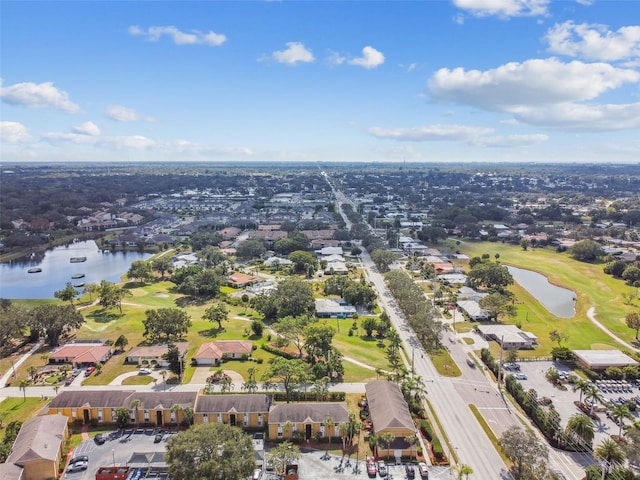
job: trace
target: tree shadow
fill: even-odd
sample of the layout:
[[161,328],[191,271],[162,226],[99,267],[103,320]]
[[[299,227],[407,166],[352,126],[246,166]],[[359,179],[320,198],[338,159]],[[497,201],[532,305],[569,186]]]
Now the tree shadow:
[[126,289],[131,289],[144,287],[148,283],[141,281],[133,281],[133,280],[125,283],[123,286]]
[[208,299],[207,298],[190,296],[186,296],[175,299],[175,303],[178,307],[185,308],[195,306],[201,306],[207,303]]
[[124,314],[117,313],[109,311],[103,309],[94,312],[86,316],[91,319],[97,323],[109,323],[115,321],[124,316]]
[[200,336],[212,338],[216,338],[221,331],[223,331],[216,328],[210,328],[212,329],[201,330],[197,332]]

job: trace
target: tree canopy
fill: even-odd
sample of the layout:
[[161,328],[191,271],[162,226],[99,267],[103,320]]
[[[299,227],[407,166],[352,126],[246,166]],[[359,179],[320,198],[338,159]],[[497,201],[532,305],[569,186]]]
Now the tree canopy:
[[63,334],[69,333],[74,329],[80,328],[85,321],[84,316],[71,305],[60,305],[44,304],[36,307],[32,312],[30,324],[33,331],[37,332],[39,336],[44,336],[46,342],[51,346],[57,346]]
[[221,423],[208,423],[194,426],[185,431],[171,437],[167,443],[165,456],[171,478],[175,480],[198,480],[203,479],[242,480],[249,477],[255,467],[254,450],[252,439],[239,428]]
[[604,250],[600,244],[592,240],[581,240],[573,245],[570,250],[570,253],[573,258],[579,261],[588,262],[593,262],[604,255]]
[[159,309],[153,309],[145,311],[146,319],[142,321],[145,328],[144,332],[144,336],[152,342],[165,341],[171,341],[180,338],[188,333],[191,323],[190,318],[186,311],[178,308],[161,308]]

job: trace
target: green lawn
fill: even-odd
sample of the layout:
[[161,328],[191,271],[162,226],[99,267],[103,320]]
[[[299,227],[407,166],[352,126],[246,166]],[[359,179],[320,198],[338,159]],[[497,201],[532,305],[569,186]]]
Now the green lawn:
[[589,307],[595,307],[596,318],[614,333],[626,341],[633,342],[635,333],[625,325],[624,318],[626,314],[638,308],[639,301],[635,300],[636,305],[630,306],[624,304],[622,294],[636,291],[621,281],[603,273],[603,264],[588,264],[574,260],[566,253],[556,253],[553,248],[523,250],[522,247],[489,242],[463,242],[457,247],[470,257],[479,256],[487,252],[493,260],[497,252],[501,263],[535,271],[546,276],[551,283],[564,287],[576,292],[576,315],[570,319],[558,318],[551,314],[536,300],[517,284],[509,288],[517,295],[517,316],[508,323],[520,323],[523,330],[531,331],[538,336],[541,345],[532,352],[520,352],[524,356],[531,355],[535,356],[548,355],[553,347],[548,337],[549,332],[555,328],[570,335],[566,345],[571,349],[608,348],[620,347],[589,320],[586,314]]
[[440,375],[448,377],[457,377],[462,375],[461,371],[450,355],[448,351],[442,348],[437,351],[437,352],[429,354],[430,357],[434,366]]
[[28,397],[27,395],[26,400],[22,397],[11,397],[6,399],[0,403],[0,416],[2,427],[0,427],[0,436],[3,435],[2,431],[6,425],[14,421],[21,421],[23,422],[33,417],[35,413],[40,411],[45,406],[48,401],[42,399],[38,397]]

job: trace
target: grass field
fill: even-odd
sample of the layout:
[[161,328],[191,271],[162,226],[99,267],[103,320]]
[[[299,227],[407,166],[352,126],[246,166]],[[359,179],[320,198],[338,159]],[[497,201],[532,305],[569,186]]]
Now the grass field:
[[47,401],[40,398],[32,397],[27,396],[25,400],[23,397],[14,397],[8,398],[0,403],[0,438],[4,435],[3,430],[8,424],[14,421],[19,421],[23,422],[33,417],[34,413],[38,413],[47,403]]
[[624,305],[622,293],[635,293],[635,289],[626,285],[621,281],[603,273],[603,264],[588,264],[574,260],[566,253],[556,253],[555,249],[532,249],[524,250],[518,246],[487,242],[463,242],[457,247],[464,253],[472,257],[488,253],[493,260],[498,253],[500,263],[535,271],[546,276],[552,284],[570,289],[576,293],[576,315],[570,319],[558,318],[548,312],[540,303],[516,283],[510,289],[517,297],[517,315],[507,323],[520,323],[523,330],[530,331],[538,336],[541,345],[533,352],[520,352],[524,355],[544,356],[549,354],[554,345],[549,338],[549,331],[557,329],[569,335],[566,345],[573,349],[608,348],[620,348],[619,344],[605,334],[588,319],[587,312],[591,306],[595,308],[596,318],[619,337],[630,343],[634,341],[635,332],[626,326],[624,320],[626,314],[638,308],[639,300],[635,300],[635,305]]

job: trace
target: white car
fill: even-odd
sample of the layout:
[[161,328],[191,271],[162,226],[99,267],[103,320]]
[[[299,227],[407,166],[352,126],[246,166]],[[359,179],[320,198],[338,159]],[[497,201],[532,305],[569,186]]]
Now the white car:
[[138,370],[138,374],[143,375],[147,375],[152,373],[150,368],[141,368]]
[[519,380],[527,380],[527,375],[523,373],[520,372],[515,374],[515,378]]

